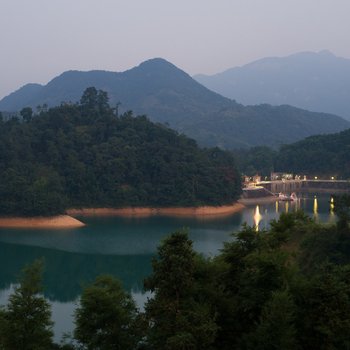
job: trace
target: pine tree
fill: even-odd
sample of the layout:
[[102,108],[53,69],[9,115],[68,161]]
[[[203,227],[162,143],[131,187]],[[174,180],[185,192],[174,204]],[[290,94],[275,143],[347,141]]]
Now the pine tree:
[[210,349],[215,337],[217,328],[210,305],[198,300],[195,285],[195,253],[192,246],[192,241],[188,239],[187,232],[177,231],[165,240],[158,249],[158,258],[153,260],[153,274],[145,282],[145,287],[153,292],[155,296],[146,303],[146,317],[149,323],[148,341],[152,349],[165,349],[170,350],[181,349],[185,350]]
[[53,336],[50,305],[40,293],[42,293],[42,284],[41,284],[43,268],[43,260],[38,260],[23,269],[19,282],[19,286],[16,287],[14,293],[10,296],[8,305],[2,312],[1,318],[3,347],[7,350],[46,350],[51,348]]

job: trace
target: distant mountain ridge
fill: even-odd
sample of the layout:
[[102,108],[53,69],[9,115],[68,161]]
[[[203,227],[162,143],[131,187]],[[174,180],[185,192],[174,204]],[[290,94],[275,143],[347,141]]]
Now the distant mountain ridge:
[[303,52],[284,57],[269,57],[258,60],[240,67],[235,67],[211,76],[200,74],[193,78],[208,88],[224,96],[235,99],[244,104],[252,104],[269,103],[275,105],[287,104],[312,111],[336,114],[350,120],[350,59],[338,57],[325,50],[317,53],[311,52]]
[[102,71],[81,72],[77,71],[67,71],[50,81],[47,85],[29,84],[11,94],[0,101],[0,110],[9,111],[18,110],[29,105],[35,110],[36,106],[46,104],[50,107],[59,105],[63,102],[77,102],[85,89],[90,86],[106,91],[110,98],[110,103],[113,107],[120,103],[120,111],[132,110],[137,114],[145,114],[153,121],[169,124],[169,126],[194,138],[202,145],[209,146],[219,146],[226,149],[259,145],[267,145],[275,147],[283,143],[293,142],[314,134],[320,134],[340,131],[350,127],[350,123],[337,116],[317,113],[313,113],[288,106],[275,107],[267,105],[245,107],[208,89],[194,80],[186,73],[164,59],[156,58],[144,62],[136,67],[121,73]]

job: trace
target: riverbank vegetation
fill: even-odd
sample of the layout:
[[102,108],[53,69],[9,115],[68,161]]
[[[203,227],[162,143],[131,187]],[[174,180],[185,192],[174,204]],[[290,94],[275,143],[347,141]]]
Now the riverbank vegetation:
[[[231,240],[225,243],[220,254],[213,258],[207,258],[195,252],[187,233],[182,230],[175,232],[161,243],[152,264],[153,272],[145,281],[145,289],[152,292],[143,312],[138,311],[131,297],[113,276],[101,276],[83,291],[75,316],[75,326],[70,344],[56,345],[52,343],[52,324],[49,318],[50,309],[40,294],[40,270],[37,262],[25,269],[19,285],[0,314],[0,349],[18,349],[14,343],[28,338],[33,349],[49,349],[48,342],[52,349],[191,349],[197,350],[208,349],[252,349],[297,349],[304,350],[349,349],[350,340],[350,196],[336,197],[334,210],[338,217],[337,223],[333,225],[318,224],[302,212],[282,214],[278,221],[272,221],[269,230],[257,232],[255,227],[243,226],[239,232],[233,234]],[[43,335],[30,337],[25,333],[33,329]]]
[[0,120],[0,216],[49,216],[63,213],[67,208],[144,207],[219,205],[233,203],[240,193],[240,176],[236,170],[233,158],[230,154],[217,148],[207,149],[200,149],[195,141],[162,125],[152,123],[144,116],[134,117],[131,111],[119,116],[118,109],[109,107],[107,93],[89,87],[84,93],[79,104],[66,104],[53,108],[41,107],[35,115],[30,107],[22,109],[20,118],[12,118],[6,121]]

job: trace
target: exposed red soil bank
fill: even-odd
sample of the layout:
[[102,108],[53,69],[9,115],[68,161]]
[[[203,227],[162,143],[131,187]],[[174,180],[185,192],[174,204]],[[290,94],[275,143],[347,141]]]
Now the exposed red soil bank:
[[74,216],[76,215],[80,216],[150,216],[154,215],[175,216],[204,216],[229,215],[241,211],[244,207],[244,205],[240,203],[234,203],[231,205],[220,206],[184,207],[169,207],[161,208],[139,207],[117,208],[93,208],[71,209],[67,210],[67,214]]
[[78,220],[70,216],[66,215],[59,215],[61,216],[47,217],[35,217],[31,218],[19,217],[0,217],[0,227],[5,228],[75,228],[85,226],[85,224]]

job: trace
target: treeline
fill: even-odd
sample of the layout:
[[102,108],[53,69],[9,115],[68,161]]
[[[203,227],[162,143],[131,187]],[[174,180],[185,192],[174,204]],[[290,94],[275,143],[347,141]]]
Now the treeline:
[[152,292],[152,296],[146,303],[144,312],[138,311],[130,295],[123,290],[119,282],[111,276],[99,276],[93,284],[84,289],[75,313],[75,326],[71,341],[63,345],[52,344],[52,326],[49,306],[40,295],[40,261],[27,267],[7,306],[0,312],[0,348],[5,350],[20,349],[123,349],[176,350],[180,349],[261,350],[310,350],[348,349],[350,344],[350,197],[337,197],[335,203],[335,210],[339,220],[334,226],[318,224],[301,212],[281,215],[278,221],[271,221],[270,230],[257,232],[254,227],[243,226],[240,232],[233,234],[232,241],[225,243],[220,254],[214,258],[205,258],[195,252],[186,232],[180,231],[174,233],[160,244],[157,254],[153,261],[153,273],[145,281],[145,289]]
[[258,174],[262,176],[270,176],[271,172],[275,170],[275,163],[278,152],[275,150],[266,146],[259,146],[246,149],[239,149],[232,151],[232,153],[236,161],[238,167],[242,174],[246,175],[251,176]]
[[339,133],[333,134],[312,136],[295,143],[281,146],[278,151],[272,149],[268,147],[255,147],[248,150],[237,150],[233,152],[241,172],[250,176],[254,175],[258,173],[264,176],[269,176],[271,171],[284,172],[304,175],[319,176],[323,176],[327,178],[334,177],[340,179],[350,179],[350,129]]
[[194,141],[164,126],[152,123],[144,116],[134,117],[130,111],[119,116],[118,109],[109,106],[107,93],[89,87],[84,93],[79,104],[65,104],[51,109],[43,108],[35,115],[30,107],[22,109],[20,118],[12,118],[6,121],[0,120],[0,215],[52,215],[64,212],[68,207],[112,207],[135,206],[180,206],[219,205],[233,202],[240,193],[240,177],[236,170],[233,158],[230,154],[218,149],[200,149]]
[[280,151],[276,160],[275,166],[282,171],[289,169],[293,169],[295,173],[304,173],[313,175],[322,174],[329,177],[334,176],[338,178],[346,179],[350,179],[350,129],[335,134],[312,136],[293,144],[283,146]]

